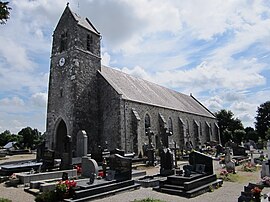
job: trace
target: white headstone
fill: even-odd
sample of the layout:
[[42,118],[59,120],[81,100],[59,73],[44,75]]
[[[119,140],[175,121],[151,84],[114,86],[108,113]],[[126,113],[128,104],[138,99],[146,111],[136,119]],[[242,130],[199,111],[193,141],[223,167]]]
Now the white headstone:
[[267,148],[268,160],[270,160],[270,140],[268,140],[267,143]]
[[87,138],[88,139],[86,131],[82,130],[80,130],[77,134],[77,156],[80,157],[87,156],[87,148],[88,150],[87,146],[88,148],[87,140],[88,142]]
[[268,161],[263,161],[262,166],[261,174],[261,178],[265,177],[266,176],[270,176],[269,173],[270,175],[269,170],[269,168]]

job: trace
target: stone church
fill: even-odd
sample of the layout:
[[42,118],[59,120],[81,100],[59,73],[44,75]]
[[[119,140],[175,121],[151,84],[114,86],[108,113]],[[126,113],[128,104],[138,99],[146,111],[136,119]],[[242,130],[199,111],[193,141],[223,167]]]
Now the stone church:
[[186,95],[139,78],[134,77],[112,68],[101,65],[101,52],[100,47],[101,35],[89,20],[82,18],[70,10],[69,6],[67,5],[54,31],[51,56],[48,101],[47,111],[46,142],[47,147],[54,150],[59,154],[66,152],[66,136],[71,140],[73,156],[79,156],[77,140],[79,131],[84,130],[88,138],[88,153],[95,152],[99,145],[103,146],[106,141],[109,151],[117,148],[138,154],[142,151],[143,145],[148,143],[147,131],[151,130],[153,144],[157,149],[174,141],[183,150],[188,143],[194,146],[212,141],[220,142],[219,130],[215,116],[192,95]]

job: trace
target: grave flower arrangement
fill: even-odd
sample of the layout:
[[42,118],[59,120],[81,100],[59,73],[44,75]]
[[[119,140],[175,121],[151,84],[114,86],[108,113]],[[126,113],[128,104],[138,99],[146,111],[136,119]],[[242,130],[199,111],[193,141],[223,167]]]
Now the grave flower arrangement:
[[73,197],[74,193],[74,188],[76,187],[77,183],[73,180],[61,180],[57,183],[56,188],[56,193],[58,194],[59,198],[68,198]]
[[253,187],[255,188],[251,189],[251,191],[255,199],[255,202],[260,201],[260,200],[262,189],[261,189],[258,187]]
[[242,169],[243,171],[248,172],[253,172],[257,170],[257,169],[256,165],[255,165],[250,162],[243,164]]

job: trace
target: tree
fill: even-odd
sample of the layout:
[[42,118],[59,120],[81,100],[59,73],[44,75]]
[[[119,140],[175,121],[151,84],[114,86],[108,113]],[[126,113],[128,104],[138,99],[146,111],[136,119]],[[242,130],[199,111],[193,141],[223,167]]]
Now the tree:
[[237,136],[233,133],[237,130],[244,130],[243,124],[242,124],[240,119],[236,118],[234,118],[234,116],[233,112],[229,110],[227,111],[224,109],[221,110],[215,113],[216,118],[217,116],[218,123],[220,130],[221,141],[223,145],[229,140],[231,139],[237,142],[239,141],[239,133],[237,133]]
[[245,130],[246,133],[245,138],[246,141],[251,140],[255,141],[256,142],[260,141],[259,140],[259,137],[257,131],[255,131],[255,129],[251,127],[246,127]]
[[255,117],[256,121],[255,123],[255,127],[257,131],[259,136],[263,139],[267,138],[266,137],[266,133],[269,128],[270,128],[270,101],[268,101],[260,105],[257,109],[257,116]]
[[233,133],[233,139],[236,143],[240,145],[246,134],[245,130],[240,129],[236,129]]
[[9,142],[15,142],[13,141],[17,142],[18,138],[18,136],[14,134],[10,134],[12,133],[8,130],[3,131],[5,132],[0,133],[0,146],[4,146],[5,145]]
[[36,147],[42,140],[41,131],[40,133],[37,129],[33,129],[30,127],[25,127],[27,128],[23,128],[18,134],[20,136],[21,136],[19,143],[20,147],[22,148],[26,148],[35,149]]
[[8,20],[10,16],[10,12],[9,12],[11,9],[12,8],[8,6],[9,2],[4,2],[0,1],[0,24],[5,24],[7,20],[7,18]]

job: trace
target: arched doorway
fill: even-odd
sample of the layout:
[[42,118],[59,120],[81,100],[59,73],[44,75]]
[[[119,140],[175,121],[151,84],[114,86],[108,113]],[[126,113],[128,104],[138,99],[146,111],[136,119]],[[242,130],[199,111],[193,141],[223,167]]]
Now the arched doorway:
[[56,132],[56,145],[55,147],[56,153],[60,155],[65,152],[68,152],[66,147],[65,140],[66,136],[67,138],[67,128],[65,122],[62,120],[61,120],[58,125]]

